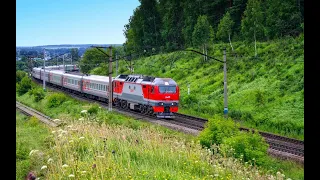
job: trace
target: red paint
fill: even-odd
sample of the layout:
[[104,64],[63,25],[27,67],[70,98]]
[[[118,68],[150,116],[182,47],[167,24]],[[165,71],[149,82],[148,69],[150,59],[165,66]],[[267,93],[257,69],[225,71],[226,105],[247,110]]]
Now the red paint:
[[170,108],[170,112],[177,112],[178,111],[178,107],[176,106],[171,106]]
[[164,106],[153,106],[154,113],[155,112],[164,112]]
[[115,80],[113,82],[113,89],[114,93],[118,93],[121,94],[123,90],[124,82],[119,81]]

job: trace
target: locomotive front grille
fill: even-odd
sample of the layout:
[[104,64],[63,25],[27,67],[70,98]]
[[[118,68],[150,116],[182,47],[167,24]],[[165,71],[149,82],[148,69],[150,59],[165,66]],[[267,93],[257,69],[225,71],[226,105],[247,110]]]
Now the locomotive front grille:
[[170,111],[170,107],[169,106],[165,106],[164,108],[164,112],[167,113],[171,112]]

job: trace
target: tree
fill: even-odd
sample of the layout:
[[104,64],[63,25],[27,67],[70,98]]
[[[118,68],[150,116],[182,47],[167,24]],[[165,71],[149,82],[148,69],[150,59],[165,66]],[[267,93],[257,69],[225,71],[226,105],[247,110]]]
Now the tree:
[[75,62],[79,60],[79,53],[78,48],[71,48],[70,52],[71,52],[72,63],[73,62]]
[[[193,45],[195,46],[199,46],[203,49],[203,53],[205,53],[207,46],[208,41],[209,43],[210,37],[210,32],[212,32],[212,28],[209,23],[206,15],[201,15],[203,16],[199,16],[197,20],[197,24],[195,25],[194,30],[192,36]],[[204,60],[207,60],[206,56],[204,56]]]
[[244,17],[241,23],[241,30],[242,34],[247,40],[251,40],[253,34],[255,45],[255,56],[257,56],[256,45],[256,40],[258,39],[262,39],[264,36],[264,18],[261,6],[262,6],[262,4],[260,0],[248,0],[247,5],[247,7],[244,13]]
[[267,0],[266,3],[266,34],[269,39],[278,38],[287,35],[299,35],[300,32],[302,32],[302,28],[300,26],[302,18],[300,12],[299,7],[296,0],[280,0],[282,1],[274,0]]
[[[106,63],[109,59],[108,57],[97,49],[95,48],[90,48],[85,51],[83,58],[80,62],[80,66],[81,72],[85,73],[89,73],[90,70],[97,66],[101,63]],[[108,52],[102,49],[100,49],[106,53]]]
[[192,35],[194,28],[194,27],[197,22],[197,18],[199,15],[200,8],[198,7],[199,5],[200,4],[193,0],[187,0],[183,1],[183,12],[184,26],[182,30],[184,41],[186,47],[191,47],[192,45]]
[[31,89],[33,85],[31,80],[28,76],[24,76],[21,80],[21,82],[16,84],[18,85],[16,86],[18,94],[21,95],[25,94],[27,92]]
[[158,10],[158,1],[154,0],[139,0],[141,5],[136,8],[133,13],[129,20],[129,23],[124,26],[125,30],[124,29],[124,34],[126,38],[126,42],[125,43],[128,51],[130,51],[126,53],[140,52],[144,50],[146,46],[155,47],[160,45],[161,43],[160,31],[161,25],[161,19]]
[[229,12],[227,12],[224,17],[220,20],[220,22],[218,26],[218,29],[216,37],[221,40],[226,41],[227,37],[229,40],[229,42],[233,52],[234,50],[231,42],[231,38],[230,37],[232,32],[232,28],[234,24],[233,20],[232,20]]
[[159,5],[162,19],[162,23],[161,36],[165,43],[166,50],[169,51],[175,50],[180,48],[184,44],[184,40],[182,32],[183,26],[183,11],[181,11],[182,7],[182,2],[179,0],[161,0]]
[[18,70],[16,72],[16,83],[20,83],[20,81],[28,74],[24,71]]

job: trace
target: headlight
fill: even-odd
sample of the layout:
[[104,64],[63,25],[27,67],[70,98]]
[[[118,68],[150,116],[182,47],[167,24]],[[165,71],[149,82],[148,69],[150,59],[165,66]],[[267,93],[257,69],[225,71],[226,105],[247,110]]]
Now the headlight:
[[159,102],[159,105],[162,106],[165,104],[163,102]]
[[178,103],[174,102],[170,104],[173,106],[177,106],[177,104]]

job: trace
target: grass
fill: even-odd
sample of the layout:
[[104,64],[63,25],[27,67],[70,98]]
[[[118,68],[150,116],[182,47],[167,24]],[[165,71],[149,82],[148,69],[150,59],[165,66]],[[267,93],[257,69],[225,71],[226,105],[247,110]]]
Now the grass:
[[46,142],[48,135],[49,137],[49,132],[47,128],[43,125],[38,123],[37,119],[31,117],[31,119],[17,111],[16,114],[16,179],[24,179],[30,170],[37,168],[36,162],[32,161],[29,157],[30,150],[43,150],[48,148]]
[[[219,154],[213,155],[201,147],[196,137],[168,129],[161,126],[135,120],[131,118],[101,109],[95,104],[80,101],[67,96],[65,100],[57,106],[48,108],[48,97],[55,93],[48,90],[45,94],[45,98],[38,102],[34,102],[33,97],[28,93],[21,96],[16,96],[17,100],[37,109],[42,112],[54,118],[58,118],[68,124],[60,128],[50,128],[45,132],[51,132],[50,135],[46,134],[45,142],[47,148],[38,148],[40,151],[31,156],[29,162],[33,162],[33,166],[29,166],[29,170],[33,170],[41,179],[66,179],[70,178],[91,179],[211,179],[215,178],[230,179],[248,178],[253,179],[266,179],[273,175],[273,177],[279,176],[278,179],[283,179],[282,174],[293,179],[304,179],[303,167],[289,161],[282,161],[271,158],[268,162],[265,167],[258,167],[247,164],[238,159],[225,157]],[[30,141],[38,141],[39,134],[36,133]],[[18,171],[26,172],[21,166],[17,167]],[[28,153],[33,149],[41,146],[34,146],[28,149]],[[85,109],[88,113],[79,113]],[[41,169],[41,167],[48,167],[45,169]]]

